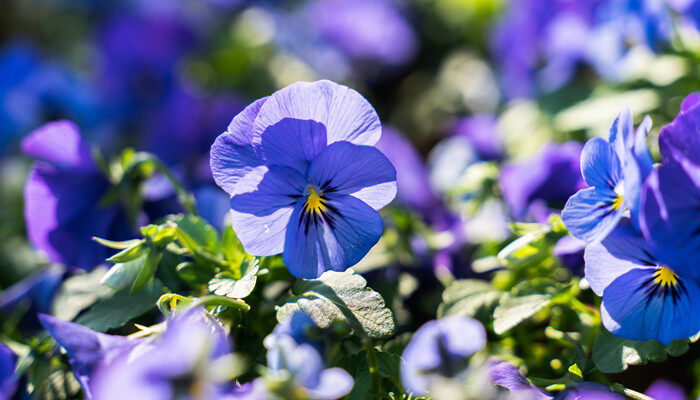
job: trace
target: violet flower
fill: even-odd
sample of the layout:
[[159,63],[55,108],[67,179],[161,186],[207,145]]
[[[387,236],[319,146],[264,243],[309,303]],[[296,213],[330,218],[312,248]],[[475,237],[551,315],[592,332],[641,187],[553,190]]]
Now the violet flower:
[[110,186],[93,159],[89,147],[83,140],[77,126],[70,121],[59,121],[44,125],[23,139],[22,148],[25,153],[37,159],[29,175],[25,189],[24,201],[28,235],[32,244],[47,255],[50,260],[72,267],[89,269],[104,261],[109,255],[110,250],[90,240],[94,236],[118,240],[128,239],[130,232],[124,210],[117,206],[102,207],[100,202]]
[[231,196],[232,226],[247,252],[253,255],[266,256],[283,253],[283,261],[292,274],[298,277],[315,278],[327,270],[343,271],[358,262],[380,238],[383,226],[381,215],[376,211],[392,201],[396,193],[396,172],[387,158],[373,146],[381,136],[381,127],[375,111],[363,97],[353,90],[329,81],[319,81],[311,83],[298,82],[253,103],[234,118],[226,132],[217,138],[211,149],[211,167],[215,182]]

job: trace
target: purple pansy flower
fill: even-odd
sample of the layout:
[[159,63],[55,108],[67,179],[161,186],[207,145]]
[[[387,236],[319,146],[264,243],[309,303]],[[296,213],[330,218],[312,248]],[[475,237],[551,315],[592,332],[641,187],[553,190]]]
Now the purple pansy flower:
[[95,372],[100,365],[108,365],[123,354],[130,352],[141,340],[131,340],[125,337],[108,335],[96,332],[84,326],[75,323],[64,321],[48,315],[40,314],[39,318],[43,326],[59,345],[65,349],[75,373],[88,399],[93,398],[92,386]]
[[22,322],[30,328],[35,327],[38,323],[36,319],[36,313],[47,313],[51,311],[51,306],[55,293],[62,282],[65,273],[65,269],[59,265],[53,265],[44,270],[38,271],[0,292],[0,312],[5,313],[11,313],[19,306],[30,306]]
[[50,260],[72,267],[88,269],[104,261],[110,250],[90,240],[94,236],[120,240],[128,238],[130,231],[123,209],[116,206],[104,207],[99,204],[109,187],[109,183],[102,174],[92,157],[89,147],[83,140],[77,126],[70,121],[59,121],[47,124],[28,135],[22,142],[22,148],[25,153],[38,159],[30,172],[24,192],[25,216],[29,238],[33,245],[44,252]]
[[512,216],[517,220],[533,218],[539,222],[544,222],[552,211],[549,206],[559,207],[564,204],[571,195],[585,186],[580,173],[580,167],[581,145],[577,142],[572,141],[561,144],[550,144],[546,146],[535,156],[528,160],[506,164],[502,169],[499,178],[499,185],[505,201],[509,207]]
[[568,388],[553,396],[535,386],[526,379],[515,366],[506,362],[502,362],[491,367],[490,372],[491,379],[495,384],[503,387],[514,393],[524,393],[531,394],[535,400],[624,400],[625,397],[612,391],[605,386],[596,383],[586,382],[579,383],[574,387]]
[[283,253],[283,261],[294,276],[314,279],[327,270],[343,271],[358,262],[381,237],[383,224],[381,215],[376,211],[392,201],[396,193],[396,171],[387,158],[373,146],[381,136],[381,126],[375,111],[363,97],[352,89],[327,81],[311,82],[298,82],[253,103],[234,118],[226,132],[217,138],[211,149],[211,167],[215,182],[231,196],[231,219],[233,228],[248,253],[262,257]]
[[674,249],[649,242],[633,228],[629,220],[625,218],[601,241],[588,244],[585,251],[585,276],[593,291],[602,298],[601,315],[603,325],[616,336],[632,340],[645,340],[656,339],[666,344],[675,339],[683,339],[694,335],[700,331],[700,316],[696,311],[700,305],[700,282],[692,276],[692,271],[699,269],[697,257],[690,259],[678,257]]
[[401,375],[403,384],[407,390],[416,395],[422,395],[427,393],[431,390],[431,386],[439,377],[450,378],[455,377],[467,369],[469,357],[483,348],[486,344],[486,331],[481,323],[471,318],[462,316],[449,316],[441,319],[430,321],[421,326],[415,333],[402,354],[403,362],[401,366]]
[[639,197],[642,184],[652,169],[652,160],[646,145],[646,137],[651,127],[651,119],[647,116],[635,133],[629,107],[625,105],[610,129],[609,141],[596,137],[587,142],[581,155],[581,173],[589,187],[581,190],[569,199],[562,213],[562,221],[569,231],[578,238],[590,242],[603,239],[616,225],[620,218],[628,212],[632,216],[632,221],[636,226],[639,206]]
[[558,240],[552,251],[552,252],[560,261],[564,265],[574,273],[579,274],[583,271],[584,263],[583,255],[586,244],[586,242],[571,235],[567,235]]
[[16,355],[7,347],[0,343],[0,400],[10,400],[15,392],[17,385],[17,377],[15,374]]
[[228,338],[223,329],[210,315],[200,308],[194,308],[179,313],[167,322],[164,332],[147,346],[135,349],[130,353],[123,353],[109,364],[102,363],[95,374],[92,384],[94,398],[101,400],[132,398],[145,398],[155,400],[165,400],[177,398],[220,399],[230,395],[235,390],[227,377],[226,368],[231,361],[221,362],[231,352]]
[[682,386],[664,379],[657,379],[648,387],[644,394],[654,399],[661,400],[689,400]]
[[293,387],[294,393],[302,393],[299,397],[317,400],[333,400],[347,395],[353,387],[353,378],[344,370],[340,368],[332,368],[326,369],[322,357],[313,344],[307,343],[305,338],[300,342],[287,333],[291,333],[298,337],[301,330],[306,329],[309,325],[304,313],[296,313],[287,319],[282,328],[277,328],[265,338],[264,344],[267,349],[268,368],[272,377],[290,381]]

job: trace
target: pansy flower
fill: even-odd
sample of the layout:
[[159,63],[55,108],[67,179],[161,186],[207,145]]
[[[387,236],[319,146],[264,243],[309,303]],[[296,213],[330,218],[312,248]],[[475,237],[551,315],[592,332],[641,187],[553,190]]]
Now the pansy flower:
[[103,207],[100,202],[109,189],[109,183],[93,160],[89,146],[83,140],[77,126],[70,121],[59,121],[46,124],[22,139],[22,151],[37,159],[30,172],[24,191],[25,216],[29,238],[32,244],[45,253],[51,261],[58,262],[68,266],[89,269],[104,261],[110,250],[90,240],[95,236],[118,240],[127,239],[130,235],[130,230],[124,210],[117,206]]
[[233,366],[229,356],[231,348],[227,335],[217,321],[201,308],[192,308],[177,314],[165,324],[165,331],[144,348],[137,348],[129,354],[125,353],[109,364],[103,363],[95,373],[93,384],[94,398],[102,400],[132,398],[140,398],[156,400],[181,399],[216,399],[225,398],[235,389],[230,380]]
[[688,400],[684,388],[679,384],[663,379],[657,379],[648,387],[644,394],[654,399],[673,400]]
[[375,110],[360,94],[349,88],[327,81],[295,83],[253,103],[233,119],[227,131],[217,138],[211,149],[211,167],[215,182],[231,196],[231,225],[248,253],[259,256],[283,254],[283,261],[294,276],[315,279],[327,270],[343,271],[358,262],[380,238],[383,226],[382,216],[376,211],[392,201],[396,193],[396,171],[387,158],[373,146],[381,136],[381,126]]
[[688,270],[697,266],[697,260],[678,257],[663,244],[655,244],[647,240],[633,228],[629,220],[624,218],[608,236],[601,241],[588,244],[585,250],[585,276],[593,291],[602,298],[601,309],[601,316],[603,324],[609,331],[617,336],[632,340],[645,340],[656,339],[666,344],[675,339],[683,339],[694,335],[700,331],[700,315],[696,312],[700,306],[700,283]]
[[[286,382],[288,385],[281,385],[281,391],[288,390],[295,394],[295,398],[326,400],[336,399],[347,395],[353,387],[353,378],[344,370],[340,368],[332,368],[326,369],[322,358],[316,347],[305,338],[302,332],[310,326],[310,318],[304,313],[298,312],[289,317],[264,339],[264,345],[268,350],[267,355],[269,374],[268,378]],[[290,398],[286,394],[283,398]],[[295,339],[300,337],[301,341]]]
[[646,146],[646,136],[651,126],[651,119],[647,117],[634,133],[632,117],[629,107],[625,105],[610,129],[609,141],[598,137],[589,140],[584,147],[581,157],[581,170],[584,180],[590,187],[581,190],[569,199],[562,212],[562,221],[573,235],[585,241],[590,242],[603,239],[616,225],[622,216],[628,211],[631,215],[633,223],[637,223],[640,187],[652,168],[652,160]]
[[418,329],[406,347],[402,355],[403,361],[401,368],[402,381],[407,390],[416,395],[422,395],[431,391],[431,387],[442,378],[454,378],[467,370],[469,357],[483,348],[486,344],[486,333],[482,324],[472,318],[461,316],[449,316],[444,318],[427,322]]
[[40,314],[39,319],[46,330],[67,353],[70,363],[74,370],[76,376],[82,387],[87,399],[91,399],[93,394],[92,389],[92,381],[99,366],[109,364],[123,354],[130,352],[141,340],[131,340],[125,337],[109,335],[94,331],[82,325],[58,319],[49,315]]
[[551,395],[543,390],[538,388],[528,381],[516,367],[507,362],[501,362],[491,367],[490,374],[492,380],[494,384],[504,387],[514,394],[527,394],[531,395],[533,399],[540,400],[624,400],[625,397],[612,391],[605,386],[596,383],[588,382],[581,382],[574,386],[566,389],[555,395]]

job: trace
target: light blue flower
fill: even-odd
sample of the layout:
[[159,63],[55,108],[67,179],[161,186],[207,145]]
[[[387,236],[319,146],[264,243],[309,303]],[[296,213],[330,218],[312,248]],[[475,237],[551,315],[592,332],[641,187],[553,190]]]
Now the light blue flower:
[[215,182],[231,196],[231,225],[248,253],[259,256],[267,256],[283,253],[283,261],[293,275],[304,278],[316,278],[327,270],[342,271],[360,261],[381,236],[383,225],[382,216],[376,211],[391,202],[396,194],[396,171],[387,158],[373,146],[381,136],[381,126],[375,110],[360,94],[349,88],[328,81],[298,82],[253,103],[233,119],[226,132],[217,138],[211,149],[211,167]]
[[635,133],[630,108],[626,104],[611,127],[608,141],[596,137],[587,142],[581,155],[581,170],[584,180],[590,187],[581,190],[569,199],[562,212],[562,221],[573,235],[588,242],[602,240],[616,225],[622,216],[629,212],[635,225],[637,225],[640,189],[644,180],[652,169],[652,160],[647,148],[645,140],[651,125],[651,119],[646,117]]

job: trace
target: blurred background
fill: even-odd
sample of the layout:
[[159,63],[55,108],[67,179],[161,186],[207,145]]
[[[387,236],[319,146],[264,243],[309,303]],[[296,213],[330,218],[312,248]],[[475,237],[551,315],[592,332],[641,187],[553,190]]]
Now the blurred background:
[[[384,125],[384,135],[378,146],[396,164],[400,193],[389,215],[385,237],[358,268],[397,281],[383,266],[391,264],[411,265],[426,273],[402,282],[404,293],[419,285],[437,285],[436,278],[471,276],[489,268],[471,261],[496,252],[512,234],[507,222],[546,222],[583,183],[578,169],[582,144],[589,137],[605,135],[624,102],[629,102],[637,125],[647,113],[654,122],[649,142],[658,160],[655,136],[676,114],[682,98],[700,88],[700,0],[257,0],[4,0],[0,17],[0,290],[0,310],[14,310],[19,298],[32,297],[32,307],[48,307],[60,279],[46,281],[47,257],[28,242],[23,214],[23,188],[32,161],[19,151],[22,138],[45,122],[66,119],[76,122],[84,137],[108,159],[128,147],[155,153],[195,195],[202,215],[219,228],[224,224],[229,199],[213,183],[208,167],[208,148],[236,114],[250,102],[294,82],[328,79],[356,88],[375,107]],[[169,183],[155,175],[142,190],[145,222],[179,210]],[[567,236],[554,249],[561,262],[580,275],[582,244]],[[433,315],[439,294],[408,305],[407,310]],[[700,371],[695,351],[674,361]],[[663,376],[661,366],[636,372],[634,382],[647,382],[638,375]],[[417,326],[419,321],[397,311],[397,320]],[[692,389],[690,371],[685,386]]]

